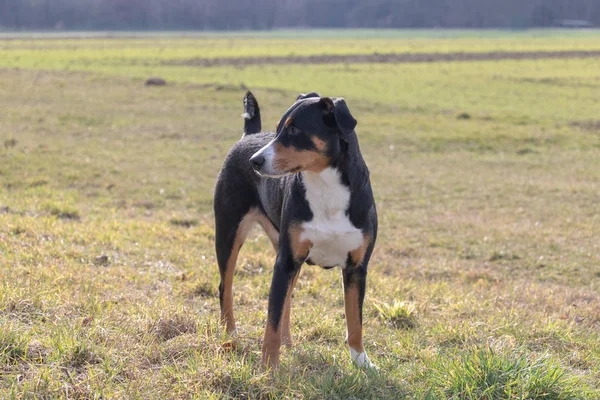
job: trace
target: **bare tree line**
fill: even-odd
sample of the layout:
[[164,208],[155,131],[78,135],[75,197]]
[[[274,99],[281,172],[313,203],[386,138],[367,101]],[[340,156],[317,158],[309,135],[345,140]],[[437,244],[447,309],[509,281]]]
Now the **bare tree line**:
[[56,29],[87,30],[167,30],[178,29],[201,30],[259,30],[289,27],[337,27],[420,28],[434,27],[445,28],[486,28],[490,27],[517,28],[555,25],[557,21],[567,19],[588,21],[600,27],[600,0],[251,0],[0,0],[0,30]]

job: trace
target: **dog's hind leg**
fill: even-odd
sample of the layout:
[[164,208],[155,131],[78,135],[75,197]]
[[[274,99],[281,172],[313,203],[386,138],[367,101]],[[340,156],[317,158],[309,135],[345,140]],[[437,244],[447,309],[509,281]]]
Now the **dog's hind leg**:
[[250,230],[256,222],[257,213],[255,209],[251,209],[239,219],[239,222],[225,221],[217,219],[215,242],[220,275],[219,295],[221,312],[221,319],[225,324],[228,333],[234,333],[236,328],[233,307],[233,278],[236,264],[239,252]]
[[286,347],[291,348],[293,343],[292,341],[291,332],[290,322],[291,318],[292,294],[294,288],[298,279],[299,273],[297,273],[294,277],[290,285],[286,299],[284,305],[284,310],[282,320],[282,329],[281,327],[282,342]]
[[215,191],[214,205],[215,219],[215,246],[220,275],[219,295],[222,321],[226,324],[227,332],[232,334],[236,329],[233,307],[233,278],[238,255],[248,233],[259,217],[255,200],[252,195],[240,195],[240,193],[251,193],[251,187],[244,187],[245,183],[234,174],[230,174],[228,170],[224,170],[219,177]]
[[266,216],[263,215],[258,218],[258,222],[263,229],[270,241],[276,253],[278,253],[279,249],[279,232],[273,224]]

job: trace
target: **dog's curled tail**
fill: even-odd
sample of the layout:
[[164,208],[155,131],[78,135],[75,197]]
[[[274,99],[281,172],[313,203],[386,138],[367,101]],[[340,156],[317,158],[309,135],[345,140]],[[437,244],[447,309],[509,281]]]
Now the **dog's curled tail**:
[[243,103],[244,105],[244,113],[241,115],[244,119],[244,136],[253,134],[261,131],[261,122],[260,109],[257,101],[254,95],[249,91],[248,91],[244,97]]

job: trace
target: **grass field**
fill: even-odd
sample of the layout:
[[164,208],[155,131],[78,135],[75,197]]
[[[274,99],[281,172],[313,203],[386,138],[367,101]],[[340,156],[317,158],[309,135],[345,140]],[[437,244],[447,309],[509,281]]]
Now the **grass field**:
[[[66,39],[58,38],[0,40],[0,398],[233,398],[600,399],[600,58],[387,64],[299,64],[205,67],[168,63],[198,58],[381,53],[600,50],[600,32],[454,33],[444,39],[439,32],[362,32],[358,40],[355,33],[327,32],[247,36],[217,35]],[[265,128],[273,127],[298,93],[316,90],[325,95],[344,96],[359,123],[357,130],[371,175],[380,217],[380,234],[370,267],[365,308],[365,347],[380,371],[359,371],[350,364],[346,345],[340,272],[304,266],[296,289],[292,319],[295,348],[283,351],[281,368],[275,372],[260,372],[260,349],[274,254],[267,237],[258,230],[243,248],[234,280],[239,339],[233,347],[219,324],[212,198],[213,185],[227,150],[241,136],[241,98],[250,87],[261,103]],[[144,79],[155,74],[168,80],[167,87],[144,87]]]

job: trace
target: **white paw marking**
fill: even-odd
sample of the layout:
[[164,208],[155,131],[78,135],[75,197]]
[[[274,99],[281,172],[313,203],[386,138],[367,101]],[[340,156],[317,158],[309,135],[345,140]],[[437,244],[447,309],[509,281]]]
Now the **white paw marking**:
[[372,363],[368,357],[367,353],[365,351],[361,352],[357,351],[350,347],[351,359],[358,367],[368,369],[377,369],[376,365]]

